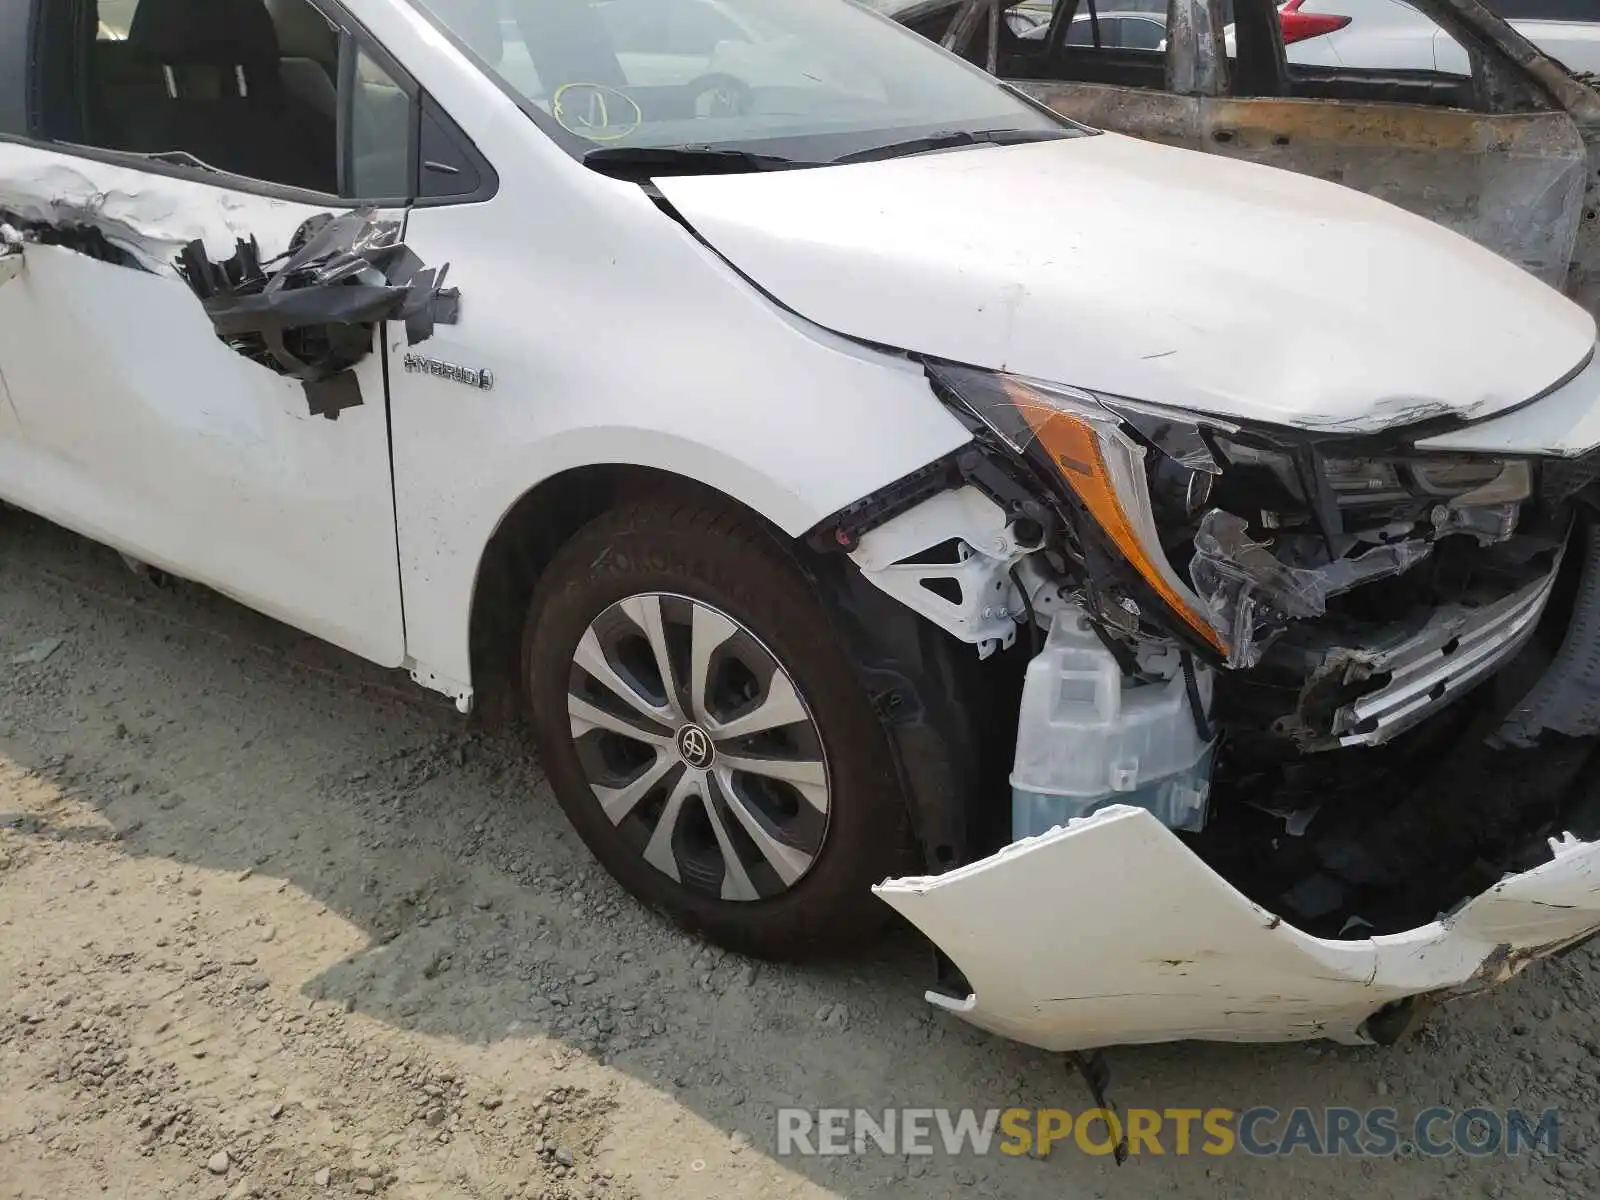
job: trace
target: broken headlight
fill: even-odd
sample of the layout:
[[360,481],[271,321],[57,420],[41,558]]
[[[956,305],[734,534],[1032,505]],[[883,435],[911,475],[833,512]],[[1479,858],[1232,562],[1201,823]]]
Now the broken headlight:
[[[1082,390],[952,366],[929,367],[935,377],[1018,454],[1042,460],[1067,487],[1123,559],[1187,629],[1188,634],[1225,658],[1228,650],[1199,597],[1173,567],[1163,543],[1147,466],[1147,448],[1096,395]],[[1209,488],[1190,477],[1218,470],[1196,427],[1157,416],[1174,426],[1163,455],[1172,465],[1160,495],[1179,495],[1184,508],[1205,504]]]
[[1440,458],[1395,459],[1323,457],[1320,464],[1338,509],[1355,514],[1382,512],[1394,518],[1438,517],[1432,510],[1440,506],[1450,509],[1517,504],[1532,497],[1532,470],[1528,461],[1455,456]]
[[1033,460],[1068,490],[1124,561],[1177,620],[1170,630],[1208,648],[1233,667],[1253,665],[1272,638],[1290,621],[1322,615],[1328,598],[1373,579],[1402,573],[1427,556],[1438,537],[1465,533],[1487,544],[1512,534],[1522,502],[1532,497],[1532,471],[1527,460],[1413,454],[1389,441],[1378,454],[1356,454],[1352,439],[1318,440],[1292,430],[1253,428],[1080,389],[941,364],[929,367],[932,375],[1018,454]]
[[1381,578],[1400,576],[1429,556],[1440,539],[1459,533],[1485,545],[1506,540],[1515,532],[1523,503],[1532,497],[1532,468],[1527,461],[1474,456],[1420,456],[1403,452],[1366,455],[1351,453],[1351,444],[1299,443],[1262,447],[1273,435],[1242,431],[1214,438],[1223,471],[1213,504],[1196,529],[1189,569],[1192,583],[1226,642],[1229,666],[1252,667],[1289,622],[1322,617],[1331,598]]

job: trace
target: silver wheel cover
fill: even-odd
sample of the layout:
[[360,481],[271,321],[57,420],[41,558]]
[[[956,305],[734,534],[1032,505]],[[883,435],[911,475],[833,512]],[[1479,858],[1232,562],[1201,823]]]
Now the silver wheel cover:
[[669,593],[644,593],[613,603],[588,626],[575,651],[567,692],[571,733],[586,780],[602,812],[646,863],[691,891],[728,901],[756,901],[782,894],[809,872],[821,851],[828,825],[832,789],[819,728],[789,673],[762,641],[735,619],[709,604]]

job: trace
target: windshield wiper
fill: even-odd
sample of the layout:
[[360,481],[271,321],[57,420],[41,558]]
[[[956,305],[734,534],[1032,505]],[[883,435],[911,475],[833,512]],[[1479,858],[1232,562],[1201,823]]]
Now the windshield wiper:
[[633,147],[612,146],[593,149],[584,154],[581,162],[602,173],[623,178],[661,174],[729,174],[776,170],[821,165],[817,163],[737,149],[706,146]]
[[913,155],[946,149],[978,145],[1012,145],[1051,140],[1060,140],[1077,136],[1076,131],[998,129],[994,130],[951,130],[937,132],[920,137],[848,153],[831,161],[836,164],[858,163]]

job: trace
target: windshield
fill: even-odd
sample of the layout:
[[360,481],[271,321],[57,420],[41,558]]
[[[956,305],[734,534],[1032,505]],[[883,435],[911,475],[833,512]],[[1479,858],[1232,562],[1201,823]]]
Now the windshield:
[[485,64],[570,151],[579,157],[601,148],[614,152],[684,150],[742,151],[771,161],[822,162],[904,144],[906,153],[938,147],[912,145],[918,137],[967,133],[1060,137],[1076,128],[1011,93],[982,71],[851,0],[415,0]]

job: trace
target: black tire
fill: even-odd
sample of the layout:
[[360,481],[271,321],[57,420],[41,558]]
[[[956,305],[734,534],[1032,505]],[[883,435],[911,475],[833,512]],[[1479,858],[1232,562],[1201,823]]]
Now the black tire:
[[[523,637],[523,677],[535,738],[560,805],[593,854],[634,896],[684,927],[730,950],[763,958],[793,960],[841,953],[864,944],[888,922],[891,911],[869,891],[873,885],[913,864],[908,813],[887,738],[817,595],[787,549],[756,520],[712,499],[667,494],[626,504],[597,518],[571,539],[545,568],[531,602]],[[577,675],[573,659],[586,632],[612,605],[642,594],[662,594],[712,606],[754,635],[792,681],[812,719],[807,735],[819,738],[825,758],[828,800],[825,830],[809,869],[778,894],[730,901],[677,881],[650,864],[604,812],[590,784],[569,719],[568,691]]]

